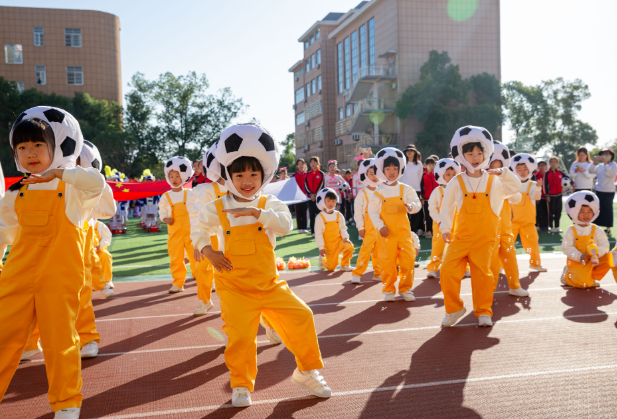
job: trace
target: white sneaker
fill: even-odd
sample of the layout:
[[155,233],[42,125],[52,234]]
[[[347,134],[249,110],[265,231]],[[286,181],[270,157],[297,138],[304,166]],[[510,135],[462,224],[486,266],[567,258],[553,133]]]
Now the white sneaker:
[[84,345],[81,349],[80,354],[82,359],[84,359],[93,358],[97,356],[99,351],[99,346],[97,342],[95,341],[91,341]]
[[433,234],[431,232],[427,232],[425,235],[425,238],[430,239],[434,238],[433,237]]
[[395,293],[388,292],[384,292],[384,301],[389,302],[394,302],[395,300]]
[[492,327],[493,325],[491,317],[487,315],[480,315],[478,318],[478,326],[481,327]]
[[106,281],[106,286],[110,288],[110,289],[114,289],[114,285],[112,281],[108,281],[107,283]]
[[54,418],[57,419],[79,419],[80,415],[80,408],[72,407],[73,408],[68,408],[60,410],[56,412]]
[[565,266],[562,273],[560,280],[561,284],[566,285],[567,285],[565,278],[566,274],[568,273],[568,269],[567,266]]
[[534,266],[530,265],[529,268],[530,270],[534,270],[540,272],[547,272],[547,269],[541,266],[542,265],[536,266]]
[[363,241],[363,237],[358,236],[358,240],[361,241]]
[[247,387],[237,387],[233,389],[232,398],[232,405],[235,407],[248,407],[252,404],[250,392]]
[[437,275],[436,274],[434,271],[429,271],[427,274],[427,278],[436,278]]
[[340,271],[347,272],[351,272],[353,271],[353,267],[352,269],[351,265],[344,265],[346,266],[341,266]]
[[20,359],[21,360],[25,360],[30,358],[41,353],[42,353],[42,349],[38,348],[36,350],[26,351],[24,351]]
[[469,270],[465,272],[464,276],[465,278],[469,278],[471,275],[470,271]]
[[410,290],[403,292],[399,292],[399,294],[405,301],[412,302],[416,300],[416,299],[412,291]]
[[419,230],[417,234],[419,236],[423,236],[425,234],[423,230]]
[[211,300],[207,302],[205,302],[201,300],[199,300],[199,302],[198,306],[194,311],[193,316],[197,316],[196,317],[205,315],[209,310],[213,308],[213,304]]
[[462,317],[466,312],[466,308],[464,306],[462,309],[454,313],[447,313],[442,321],[442,327],[450,327],[454,325],[458,319]]
[[499,271],[500,275],[502,274],[505,274],[505,272],[503,268],[500,268],[500,273]]
[[315,236],[315,234],[313,232],[312,235],[313,239]]
[[601,285],[600,281],[596,280],[594,280],[594,287],[601,287]]
[[378,282],[382,282],[382,280],[381,276],[375,276],[374,274],[373,279],[374,281]]
[[324,270],[325,269],[325,265],[323,263],[323,257],[321,256],[319,256],[318,263],[318,267],[320,270]]
[[353,276],[351,282],[352,283],[357,284],[361,283],[361,277],[359,276]]
[[318,370],[311,370],[305,373],[301,372],[296,368],[293,373],[291,380],[293,384],[307,391],[316,397],[325,398],[331,397],[332,392]]
[[113,290],[110,287],[106,286],[104,288],[100,290],[100,292],[105,298],[109,298],[115,294]]
[[260,322],[261,326],[265,329],[267,338],[271,343],[276,344],[281,344],[282,340],[276,331],[276,330],[271,327],[269,327],[263,319],[263,317],[260,317]]
[[509,289],[509,294],[514,296],[521,297],[527,297],[529,296],[529,292],[521,287],[520,287],[516,289]]
[[168,292],[171,294],[172,294],[184,291],[184,290],[183,286],[182,288],[176,286],[172,286],[169,290]]
[[213,279],[212,287],[211,289],[213,293],[214,292],[216,291],[215,286],[215,281]]
[[563,232],[562,229],[558,228],[555,228],[553,232],[556,233],[561,233]]

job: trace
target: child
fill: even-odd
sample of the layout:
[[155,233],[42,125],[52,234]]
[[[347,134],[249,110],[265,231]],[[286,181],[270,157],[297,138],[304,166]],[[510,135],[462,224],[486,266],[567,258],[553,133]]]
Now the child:
[[318,156],[312,156],[309,162],[312,169],[306,174],[305,181],[305,194],[311,198],[308,202],[310,228],[312,237],[315,237],[315,228],[314,230],[316,216],[319,212],[315,202],[317,193],[324,187],[325,175],[320,169],[320,161]]
[[549,219],[549,209],[548,204],[545,183],[545,178],[547,170],[547,163],[542,160],[538,160],[538,170],[535,175],[537,181],[541,181],[542,188],[541,199],[536,201],[536,216],[537,226],[540,232],[544,231],[548,231]]
[[319,268],[333,271],[338,266],[339,260],[339,254],[342,254],[341,265],[340,271],[347,272],[353,271],[350,264],[354,249],[353,245],[349,239],[345,220],[342,214],[334,209],[338,202],[338,196],[334,190],[330,188],[324,188],[317,195],[316,203],[321,212],[317,218],[315,228],[315,242],[320,252],[319,261]]
[[[307,226],[307,220],[308,202],[304,201],[306,202],[301,202],[294,205],[295,215],[298,233],[303,234],[308,233]],[[296,165],[297,171],[292,176],[301,190],[305,192],[304,186],[307,173],[305,160],[301,158],[296,160]]]
[[[609,242],[606,233],[598,226],[592,223],[600,214],[600,202],[598,198],[593,192],[583,191],[572,194],[566,201],[566,213],[573,220],[573,225],[567,230],[562,243],[562,251],[568,258],[561,277],[562,284],[578,288],[600,287],[600,281],[610,269],[609,260]],[[594,255],[590,254],[590,244],[595,244],[597,253]]]
[[[329,188],[334,190],[338,197],[338,203],[336,207],[337,212],[341,207],[342,199],[342,187],[345,180],[339,175],[341,174],[336,174],[337,169],[337,160],[329,160],[328,163],[328,174],[326,174],[324,187]],[[342,211],[344,214],[344,209]]]
[[425,229],[425,237],[431,239],[433,236],[433,221],[430,214],[429,208],[429,199],[432,193],[439,185],[435,179],[434,172],[436,160],[430,157],[425,160],[426,172],[423,173],[421,181],[421,194],[423,206]]
[[[280,281],[276,267],[274,249],[277,235],[283,236],[292,230],[292,220],[288,207],[272,195],[262,195],[262,191],[274,174],[279,162],[279,147],[266,130],[255,124],[230,126],[221,135],[220,144],[226,147],[217,147],[215,156],[222,166],[221,176],[225,179],[232,196],[225,196],[201,208],[193,234],[200,253],[209,259],[215,269],[215,279],[225,323],[224,331],[229,337],[225,353],[225,361],[231,373],[232,405],[236,407],[250,406],[257,370],[256,337],[260,314],[264,312],[279,332],[287,348],[295,355],[298,366],[292,376],[292,383],[318,397],[329,398],[332,392],[317,370],[323,366],[315,329],[313,315],[309,307],[291,291],[285,281]],[[219,245],[221,251],[214,251],[209,238],[216,234],[222,226],[223,233]]]
[[3,256],[6,245],[12,245],[0,279],[0,343],[0,400],[2,399],[17,368],[28,337],[37,321],[40,329],[49,386],[48,397],[56,418],[79,419],[82,400],[81,388],[82,384],[79,336],[75,328],[85,274],[83,258],[84,240],[83,227],[97,203],[105,185],[104,179],[96,169],[76,167],[75,163],[83,145],[83,139],[79,125],[72,115],[61,109],[44,106],[28,109],[19,116],[10,133],[9,140],[18,170],[30,176],[12,186],[0,203],[0,244]]
[[546,190],[547,190],[547,201],[549,205],[549,231],[553,233],[562,233],[562,231],[559,227],[562,210],[562,197],[563,193],[562,186],[562,180],[568,176],[558,169],[559,162],[559,158],[553,155],[549,160],[550,169],[546,173],[544,177]]
[[360,283],[362,276],[368,267],[369,260],[372,256],[372,261],[374,273],[373,278],[376,281],[381,281],[381,270],[378,255],[378,232],[374,227],[370,219],[368,212],[368,205],[377,187],[382,183],[375,174],[375,158],[364,159],[360,162],[358,171],[359,179],[365,186],[358,194],[355,199],[355,221],[359,235],[362,239],[362,245],[357,259],[356,266],[352,273],[352,283]]
[[530,256],[530,260],[529,269],[541,272],[546,272],[547,270],[541,266],[539,243],[539,237],[535,226],[536,220],[536,212],[535,208],[536,202],[541,196],[541,182],[536,182],[532,180],[533,173],[537,167],[535,158],[526,153],[520,153],[511,158],[511,164],[517,177],[521,180],[520,192],[521,196],[520,202],[517,198],[510,199],[512,210],[512,233],[515,241],[519,233],[523,247]]
[[460,286],[468,261],[470,266],[474,309],[474,314],[478,319],[478,326],[492,326],[492,310],[494,279],[490,269],[490,263],[498,233],[499,219],[505,197],[518,192],[521,183],[510,170],[496,169],[486,171],[494,148],[492,136],[485,128],[471,126],[467,126],[458,129],[451,142],[452,155],[457,162],[466,168],[465,172],[458,175],[447,185],[440,212],[440,231],[445,242],[449,243],[440,272],[441,286],[444,296],[446,314],[441,325],[445,327],[453,326],[457,320],[465,314],[466,310],[460,297]]
[[390,147],[386,147],[379,151],[376,156],[377,177],[384,182],[375,191],[369,202],[369,217],[374,227],[380,234],[378,238],[380,264],[382,269],[384,301],[390,302],[395,301],[397,274],[397,265],[400,265],[399,273],[400,279],[398,288],[399,294],[406,301],[415,301],[415,297],[411,289],[413,285],[414,265],[416,254],[407,215],[419,212],[422,206],[415,190],[411,186],[398,182],[404,173],[405,163],[405,157],[401,151]]
[[354,202],[355,196],[353,192],[354,190],[353,179],[353,175],[352,171],[348,169],[345,172],[344,178],[349,188],[346,194],[347,195],[345,203],[346,207],[346,220],[347,224],[353,222],[354,214]]
[[[500,218],[496,243],[491,262],[491,271],[495,279],[495,289],[497,288],[500,275],[500,261],[503,266],[504,270],[509,286],[509,294],[518,297],[528,297],[529,293],[521,287],[519,279],[519,273],[515,247],[515,238],[512,231],[512,215],[509,198],[513,202],[519,203],[522,197],[520,193],[515,193],[514,195],[505,197],[504,202],[499,218]],[[494,141],[494,151],[489,168],[492,169],[498,169],[502,168],[507,169],[510,167],[510,159],[509,150],[501,143]]]
[[107,287],[114,288],[112,280],[113,277],[112,272],[113,260],[112,256],[108,250],[108,248],[111,244],[112,237],[111,232],[106,224],[103,223],[96,219],[95,229],[94,229],[96,241],[95,242],[95,249],[100,261],[103,278]]
[[172,189],[164,194],[164,198],[159,203],[159,218],[168,225],[168,252],[170,259],[170,268],[173,279],[173,283],[168,293],[177,293],[183,291],[187,272],[185,261],[185,253],[190,261],[192,277],[196,276],[196,268],[194,256],[194,249],[190,239],[190,223],[189,210],[194,205],[194,192],[183,187],[190,179],[193,173],[191,162],[184,157],[173,157],[166,162],[164,170],[165,176]]
[[286,180],[288,179],[287,174],[287,167],[281,167],[279,171],[279,181]]
[[428,207],[431,219],[433,220],[433,233],[430,261],[427,267],[427,278],[433,278],[437,277],[441,264],[444,252],[445,244],[440,233],[440,216],[439,212],[443,201],[445,186],[457,175],[461,172],[461,167],[459,163],[449,158],[444,158],[437,162],[434,176],[439,186],[433,190],[428,200]]

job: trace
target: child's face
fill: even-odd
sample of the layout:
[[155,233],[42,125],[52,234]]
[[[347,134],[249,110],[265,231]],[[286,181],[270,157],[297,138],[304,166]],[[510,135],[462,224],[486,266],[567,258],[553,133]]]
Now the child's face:
[[279,175],[280,177],[280,179],[286,179],[287,177],[287,172],[285,171],[281,171]]
[[317,161],[313,160],[312,161],[311,159],[310,164],[312,170],[317,170],[319,169],[319,165]]
[[555,159],[551,159],[549,162],[550,168],[553,170],[557,169],[558,163],[559,165],[559,160]]
[[412,150],[407,150],[405,153],[409,161],[413,161],[413,160],[415,157],[416,152]]
[[583,205],[579,213],[578,218],[579,221],[584,224],[588,224],[591,220],[593,218],[594,214],[590,207],[589,206]]
[[298,161],[297,165],[297,169],[301,172],[303,172],[305,169],[305,163],[302,161]]
[[261,186],[263,181],[261,171],[254,171],[249,169],[241,172],[233,173],[232,177],[232,181],[235,188],[243,197],[248,198],[252,197],[255,193]]
[[171,170],[169,173],[168,177],[171,184],[173,188],[177,188],[181,186],[182,186],[182,180],[180,176],[179,172],[175,171],[176,170]]
[[495,160],[491,162],[489,168],[492,169],[496,169],[503,168],[503,163],[500,161],[502,160]]
[[450,182],[451,179],[455,176],[456,172],[454,169],[450,168],[448,169],[447,169],[443,176],[443,178],[446,183],[446,184]]
[[379,183],[379,180],[375,174],[374,168],[372,166],[371,168],[367,170],[366,174],[369,179],[373,182],[375,183]]
[[52,158],[48,146],[46,142],[25,142],[17,145],[16,152],[18,159],[22,167],[28,172],[34,174],[38,174],[48,169],[52,162]]
[[518,164],[516,167],[516,172],[519,177],[519,178],[524,179],[528,177],[529,173],[529,171],[526,165],[524,164]]
[[463,154],[465,159],[474,169],[478,167],[484,161],[484,157],[482,149],[477,146],[473,148],[475,149]]
[[352,174],[350,173],[346,173],[345,175],[345,179],[348,180],[350,180],[352,178]]
[[384,168],[384,172],[385,176],[388,181],[393,181],[397,180],[399,173],[399,169],[398,167],[394,165],[390,165],[390,166]]
[[541,174],[542,173],[546,172],[547,168],[547,167],[546,163],[541,163],[539,164],[538,165],[538,170]]
[[328,211],[332,211],[336,206],[337,200],[335,199],[327,198],[326,196],[325,201],[325,205],[328,210]]
[[435,164],[432,164],[430,163],[426,165],[426,168],[428,173],[432,173],[435,167]]
[[337,165],[331,164],[329,165],[328,166],[328,170],[331,175],[335,174],[336,166]]

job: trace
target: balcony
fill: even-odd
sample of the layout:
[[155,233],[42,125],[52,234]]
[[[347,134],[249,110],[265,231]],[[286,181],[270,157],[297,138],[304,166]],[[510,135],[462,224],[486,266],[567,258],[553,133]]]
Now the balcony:
[[365,98],[357,102],[358,106],[357,112],[360,113],[368,111],[379,110],[394,110],[396,105],[396,99],[390,98],[379,99],[369,98]]
[[323,141],[323,128],[324,127],[320,126],[313,129],[308,130],[303,133],[297,134],[295,137],[295,142],[296,148],[300,148],[308,145],[318,143]]
[[348,133],[351,129],[355,118],[353,117],[348,117],[348,118],[338,121],[335,125],[335,135],[338,136],[344,135]]
[[306,106],[304,111],[305,113],[305,120],[310,120],[318,116],[322,115],[322,101],[320,100],[315,102],[314,102]]
[[371,147],[375,148],[392,147],[398,147],[398,138],[396,133],[391,134],[381,134],[377,135],[361,134],[354,134],[352,138],[358,143],[358,147]]
[[369,66],[361,67],[357,73],[353,75],[350,89],[345,90],[344,95],[345,102],[356,102],[367,96],[374,83],[379,82],[391,83],[397,81],[397,71],[395,66],[383,65],[373,65]]

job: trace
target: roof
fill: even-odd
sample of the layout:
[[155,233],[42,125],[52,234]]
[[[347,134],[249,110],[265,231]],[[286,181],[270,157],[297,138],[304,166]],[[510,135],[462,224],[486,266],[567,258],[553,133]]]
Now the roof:
[[346,27],[354,21],[363,13],[378,4],[382,0],[371,0],[369,1],[363,1],[357,6],[349,12],[351,16],[344,21],[334,30],[328,35],[331,40]]
[[304,60],[302,59],[295,63],[288,71],[293,73],[299,66],[304,64]]
[[331,12],[322,19],[322,21],[335,21],[337,20],[345,14],[346,13],[343,13]]

